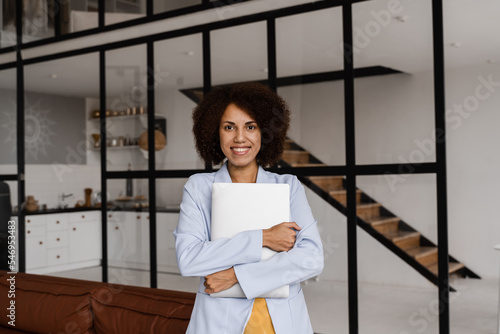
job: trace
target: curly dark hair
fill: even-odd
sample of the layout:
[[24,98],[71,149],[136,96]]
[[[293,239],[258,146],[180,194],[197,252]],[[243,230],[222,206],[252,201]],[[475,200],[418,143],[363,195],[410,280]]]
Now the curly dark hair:
[[214,165],[220,164],[225,158],[220,146],[219,130],[221,118],[229,104],[234,104],[254,118],[261,131],[261,148],[256,158],[259,165],[264,166],[271,166],[279,160],[282,154],[290,120],[290,111],[285,101],[266,85],[252,82],[246,82],[217,88],[208,93],[193,111],[193,130],[197,151],[203,160]]

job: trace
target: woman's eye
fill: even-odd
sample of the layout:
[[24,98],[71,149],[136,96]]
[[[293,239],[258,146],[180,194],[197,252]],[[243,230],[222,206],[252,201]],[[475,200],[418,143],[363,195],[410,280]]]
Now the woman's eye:
[[249,130],[253,130],[257,128],[255,125],[250,125],[247,127]]
[[225,128],[223,129],[228,130],[232,130],[234,127],[230,125],[227,125],[223,127]]

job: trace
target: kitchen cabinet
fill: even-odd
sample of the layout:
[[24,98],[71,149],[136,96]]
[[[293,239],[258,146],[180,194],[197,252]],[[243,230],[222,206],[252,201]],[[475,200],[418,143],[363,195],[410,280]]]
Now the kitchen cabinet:
[[114,212],[108,214],[108,257],[109,265],[112,266],[136,269],[149,269],[149,214],[138,212]]
[[[108,257],[109,265],[118,267],[143,270],[149,270],[150,268],[149,213],[145,212],[118,212],[118,213],[108,213]],[[158,271],[163,272],[170,272],[179,273],[175,252],[175,241],[172,233],[176,227],[179,215],[178,213],[157,213],[157,251]]]
[[[45,220],[47,244],[47,265],[48,269],[58,266],[62,266],[68,263],[68,246],[69,242],[68,237],[68,216],[65,214],[52,214],[48,215],[44,215]],[[27,258],[31,255],[27,252]],[[28,265],[26,269],[30,269]]]
[[69,214],[69,261],[73,263],[87,261],[91,261],[102,257],[102,245],[100,212],[96,211],[95,212],[73,213]]
[[107,222],[107,230],[108,238],[107,242],[108,252],[108,264],[111,266],[123,266],[123,262],[129,257],[129,254],[133,254],[135,251],[132,244],[128,242],[127,235],[133,233],[129,230],[133,227],[129,223],[125,222],[125,212],[114,212],[108,213]]
[[180,273],[177,264],[175,248],[175,239],[173,235],[173,232],[176,228],[179,217],[179,213],[157,213],[157,251],[158,271]]
[[45,267],[47,264],[46,234],[45,217],[33,217],[27,216],[26,219],[26,268],[28,270],[32,269]]
[[26,272],[42,274],[60,271],[82,268],[91,266],[100,265],[102,254],[101,249],[100,216],[100,211],[84,211],[86,212],[26,215]]

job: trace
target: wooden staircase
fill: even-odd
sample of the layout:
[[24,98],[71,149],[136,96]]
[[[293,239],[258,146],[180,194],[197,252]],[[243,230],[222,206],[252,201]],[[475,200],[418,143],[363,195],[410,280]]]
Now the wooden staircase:
[[[391,212],[361,190],[357,188],[356,195],[357,225],[363,229],[424,276],[436,285],[438,281],[438,251],[437,246]],[[312,176],[308,177],[299,177],[300,181],[334,207],[346,215],[347,192],[345,188],[345,180],[343,176]],[[290,167],[300,167],[305,166],[310,167],[326,165],[291,140],[287,139],[284,152],[279,165]],[[449,255],[449,274],[463,277],[480,278],[464,265]]]

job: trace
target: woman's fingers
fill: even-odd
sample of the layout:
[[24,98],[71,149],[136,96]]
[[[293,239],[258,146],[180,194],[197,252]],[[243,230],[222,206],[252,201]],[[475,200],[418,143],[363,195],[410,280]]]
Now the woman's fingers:
[[283,222],[285,223],[281,223],[283,224],[290,228],[292,228],[298,231],[302,230],[301,229],[301,228],[297,223],[293,222]]
[[293,248],[296,240],[296,231],[302,230],[299,225],[294,222],[285,222],[274,226],[269,229],[263,231],[263,246],[271,249],[278,252],[287,251]]
[[234,272],[234,268],[232,266],[231,268],[205,276],[205,280],[204,285],[206,287],[205,292],[209,294],[219,292],[228,289],[238,282],[238,281]]

